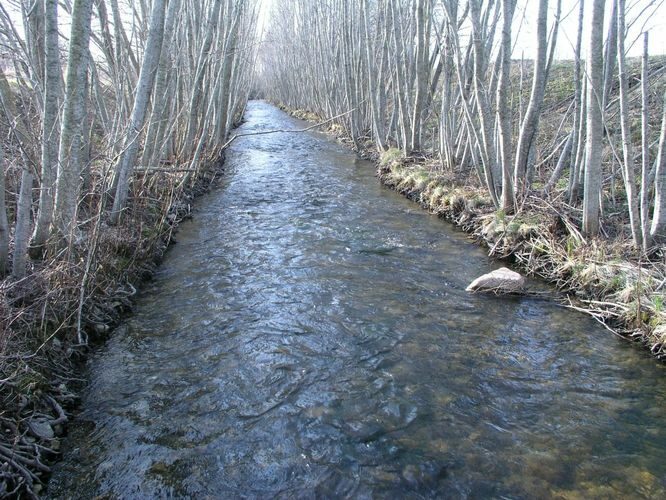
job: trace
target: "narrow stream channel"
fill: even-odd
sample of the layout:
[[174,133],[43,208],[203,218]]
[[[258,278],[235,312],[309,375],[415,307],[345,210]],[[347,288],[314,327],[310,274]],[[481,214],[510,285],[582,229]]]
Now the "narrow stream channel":
[[[666,497],[666,371],[638,348],[612,336],[591,319],[539,299],[472,296],[463,289],[476,276],[498,266],[460,232],[377,183],[372,164],[362,161],[321,133],[279,134],[239,138],[227,154],[227,173],[221,188],[200,199],[194,220],[183,225],[158,274],[142,293],[134,313],[91,361],[81,414],[72,426],[64,457],[51,482],[49,496],[83,498],[107,494],[109,498],[182,497],[200,498],[349,497],[359,498],[622,497]],[[241,131],[299,128],[304,125],[265,102],[251,101]]]

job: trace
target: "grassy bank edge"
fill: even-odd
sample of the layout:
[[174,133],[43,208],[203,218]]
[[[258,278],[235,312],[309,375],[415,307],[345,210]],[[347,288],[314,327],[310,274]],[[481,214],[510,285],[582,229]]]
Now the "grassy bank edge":
[[[643,262],[628,257],[627,242],[601,239],[586,239],[580,232],[579,214],[567,212],[551,205],[537,195],[531,196],[516,214],[508,215],[496,210],[484,189],[465,184],[441,171],[436,160],[424,158],[405,158],[399,149],[391,149],[379,154],[375,145],[369,141],[352,141],[338,125],[328,126],[327,132],[365,158],[372,160],[377,165],[377,176],[382,183],[473,235],[475,240],[487,247],[491,257],[510,260],[523,273],[544,279],[563,293],[565,305],[590,315],[615,334],[643,345],[658,359],[666,361],[666,270],[663,262]],[[308,110],[296,110],[277,104],[282,110],[299,119],[320,122],[325,120]]]

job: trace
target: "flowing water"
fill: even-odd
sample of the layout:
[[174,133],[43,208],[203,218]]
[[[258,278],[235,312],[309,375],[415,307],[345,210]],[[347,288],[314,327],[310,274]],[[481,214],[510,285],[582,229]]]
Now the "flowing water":
[[[50,496],[85,498],[103,494],[111,498],[182,497],[202,498],[347,497],[361,498],[488,497],[665,497],[666,488],[666,371],[640,349],[614,337],[587,317],[542,300],[469,295],[463,289],[476,276],[498,266],[461,233],[378,183],[372,167],[320,133],[279,133],[238,139],[227,154],[227,173],[220,188],[199,200],[194,220],[184,224],[155,279],[143,291],[133,314],[91,361],[81,414],[71,428],[66,453],[52,480]],[[241,132],[304,127],[299,121],[262,102],[251,102]]]

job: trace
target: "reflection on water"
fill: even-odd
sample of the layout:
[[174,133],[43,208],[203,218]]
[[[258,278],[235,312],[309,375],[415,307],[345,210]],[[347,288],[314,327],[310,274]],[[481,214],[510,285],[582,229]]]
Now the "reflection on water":
[[[107,494],[113,497],[360,497],[364,498],[481,497],[664,497],[666,493],[666,386],[664,370],[638,349],[611,336],[586,317],[535,299],[483,297],[463,291],[472,278],[498,265],[448,225],[376,183],[371,163],[362,162],[321,134],[279,134],[240,138],[227,156],[229,172],[222,188],[202,199],[194,221],[184,225],[161,270],[137,303],[136,312],[92,360],[83,411],[51,486],[52,496],[88,497]],[[251,102],[242,131],[299,127],[303,125],[264,102]]]

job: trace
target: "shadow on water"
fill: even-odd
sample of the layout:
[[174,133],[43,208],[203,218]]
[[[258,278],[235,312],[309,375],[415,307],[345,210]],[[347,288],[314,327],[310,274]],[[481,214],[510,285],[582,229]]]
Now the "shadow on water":
[[[664,369],[634,347],[610,336],[589,318],[535,299],[471,296],[463,290],[472,278],[498,265],[451,227],[377,184],[371,164],[361,161],[322,134],[279,134],[239,138],[227,156],[228,173],[221,188],[200,200],[195,220],[185,224],[159,272],[137,303],[135,313],[91,360],[82,411],[51,484],[51,496],[175,497],[513,497],[664,497],[666,493],[666,379]],[[242,131],[303,127],[301,123],[264,102],[250,102]]]

